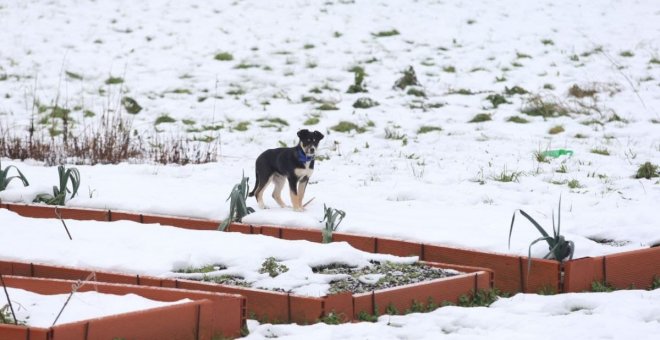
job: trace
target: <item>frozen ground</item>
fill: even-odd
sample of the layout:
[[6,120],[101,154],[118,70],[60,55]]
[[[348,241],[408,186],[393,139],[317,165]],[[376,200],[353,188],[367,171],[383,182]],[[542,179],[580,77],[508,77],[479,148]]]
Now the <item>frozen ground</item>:
[[[561,194],[563,203],[562,232],[576,243],[578,257],[646,247],[660,240],[657,205],[660,200],[660,181],[632,178],[643,162],[660,164],[660,7],[656,1],[478,1],[246,1],[222,2],[126,1],[4,1],[0,5],[0,126],[21,134],[34,116],[38,133],[61,129],[48,106],[70,108],[75,130],[91,124],[103,113],[118,111],[121,96],[132,96],[144,109],[133,117],[133,127],[141,136],[177,136],[215,139],[220,146],[217,163],[183,166],[132,164],[81,166],[82,192],[67,204],[219,219],[227,215],[225,199],[243,171],[252,178],[254,158],[265,149],[295,143],[295,132],[301,128],[317,129],[326,135],[307,197],[316,197],[304,214],[277,208],[256,211],[245,222],[320,227],[323,203],[348,212],[340,230],[526,255],[528,244],[540,235],[521,220],[514,230],[511,250],[506,247],[511,212],[521,207],[547,226]],[[5,201],[31,201],[37,193],[50,191],[56,180],[56,170],[33,161],[18,162],[3,158],[2,165],[18,165],[32,183],[27,189],[14,182],[0,196]],[[546,118],[521,114],[535,95],[568,108],[568,116]],[[425,97],[391,88],[405,68],[413,65]],[[533,153],[555,148],[573,149],[574,155],[539,163]],[[346,94],[354,79],[353,66],[364,67],[367,93]],[[341,121],[352,121],[365,131],[342,133],[330,129]],[[354,109],[353,102],[367,96],[381,104],[370,109]],[[597,93],[581,98],[570,95],[572,85]],[[500,94],[510,103],[494,107],[486,96]],[[503,92],[518,85],[531,93],[509,96]],[[491,121],[468,123],[477,113],[490,113]],[[232,54],[233,60],[221,61],[213,58],[221,52]],[[496,178],[517,173],[518,181],[502,182]],[[172,123],[155,124],[164,114],[176,120]],[[527,119],[526,125],[508,121],[512,115]],[[532,254],[542,257],[546,248],[539,243]],[[110,77],[122,77],[123,84],[105,84]],[[335,105],[339,110],[320,110],[322,103]],[[421,134],[422,125],[442,129]],[[565,131],[551,134],[550,129],[560,126]],[[96,116],[84,118],[84,111]]]

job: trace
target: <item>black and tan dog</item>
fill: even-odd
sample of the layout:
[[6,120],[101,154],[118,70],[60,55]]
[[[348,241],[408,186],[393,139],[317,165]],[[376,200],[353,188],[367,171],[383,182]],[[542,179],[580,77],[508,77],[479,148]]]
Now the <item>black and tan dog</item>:
[[258,156],[255,166],[256,178],[256,182],[253,190],[248,196],[255,196],[260,208],[265,209],[266,207],[263,200],[263,192],[268,185],[273,182],[275,186],[272,196],[282,209],[286,206],[281,197],[282,190],[286,181],[288,181],[290,192],[292,206],[295,211],[303,211],[303,206],[302,202],[309,179],[313,173],[314,165],[314,156],[320,140],[325,136],[318,131],[311,132],[306,129],[298,131],[297,136],[301,139],[297,147],[268,149]]

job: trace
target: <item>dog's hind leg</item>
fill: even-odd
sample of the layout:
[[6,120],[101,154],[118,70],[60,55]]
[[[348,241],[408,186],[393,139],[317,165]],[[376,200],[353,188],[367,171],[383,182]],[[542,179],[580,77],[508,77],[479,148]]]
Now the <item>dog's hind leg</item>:
[[255,170],[255,184],[253,189],[248,195],[249,197],[253,197],[254,196],[256,191],[258,190],[259,186],[259,175],[258,171]]
[[267,208],[263,200],[263,194],[265,190],[265,189],[270,183],[273,177],[273,176],[270,177],[266,179],[262,178],[258,178],[259,187],[255,188],[255,194],[256,198],[259,208],[263,209],[267,209]]
[[275,187],[272,194],[273,199],[277,202],[280,207],[282,208],[286,207],[286,205],[283,201],[281,197],[281,195],[286,179],[286,178],[280,175],[276,174],[272,176],[272,181],[274,182],[275,186]]

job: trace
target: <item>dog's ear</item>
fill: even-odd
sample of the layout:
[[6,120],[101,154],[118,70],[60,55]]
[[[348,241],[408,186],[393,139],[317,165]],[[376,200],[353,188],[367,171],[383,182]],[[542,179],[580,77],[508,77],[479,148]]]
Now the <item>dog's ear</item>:
[[314,131],[313,134],[316,140],[319,141],[323,139],[324,137],[324,136],[321,132],[317,131]]
[[302,129],[297,132],[297,136],[301,139],[302,139],[309,136],[311,133],[310,131],[306,129]]

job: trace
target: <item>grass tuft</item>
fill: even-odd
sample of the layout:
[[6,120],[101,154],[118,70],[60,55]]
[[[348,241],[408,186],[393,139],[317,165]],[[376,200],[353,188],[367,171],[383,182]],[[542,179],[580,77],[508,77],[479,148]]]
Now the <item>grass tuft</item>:
[[609,156],[610,155],[609,151],[605,148],[594,148],[590,150],[590,152],[596,154],[605,156]]
[[563,132],[566,130],[560,124],[549,129],[548,133],[552,135],[558,134]]
[[635,178],[639,179],[641,178],[650,179],[654,177],[660,177],[659,166],[654,164],[650,162],[645,162],[644,164],[640,165],[636,173]]
[[230,61],[234,60],[234,56],[230,53],[226,52],[219,52],[221,53],[217,53],[214,57],[215,60],[222,61]]
[[329,128],[332,130],[338,132],[347,133],[353,130],[357,131],[358,132],[363,132],[361,128],[357,125],[354,123],[346,121],[341,121],[336,125]]
[[518,116],[512,116],[507,119],[507,122],[511,122],[521,124],[525,124],[530,122],[526,119],[522,117]]
[[485,113],[480,113],[476,115],[469,121],[467,122],[471,123],[475,123],[484,122],[492,120],[491,114]]
[[541,96],[535,95],[528,99],[521,112],[530,116],[540,116],[546,118],[564,116],[568,115],[568,110],[564,106],[557,102],[555,102],[542,98]]
[[499,94],[491,94],[486,97],[486,100],[490,101],[493,107],[496,108],[500,105],[505,104],[509,104],[511,103],[507,101],[505,97]]
[[380,105],[379,104],[378,102],[367,97],[364,97],[357,99],[353,105],[351,105],[355,108],[363,109],[367,109],[376,106]]
[[593,88],[582,88],[576,84],[573,84],[569,90],[569,95],[576,98],[593,97],[596,95],[597,91]]
[[442,128],[438,126],[429,126],[426,125],[422,126],[418,129],[417,134],[423,134],[435,131],[442,131]]
[[392,29],[392,30],[376,32],[371,34],[375,37],[389,37],[399,35],[400,33],[398,30],[394,29]]

